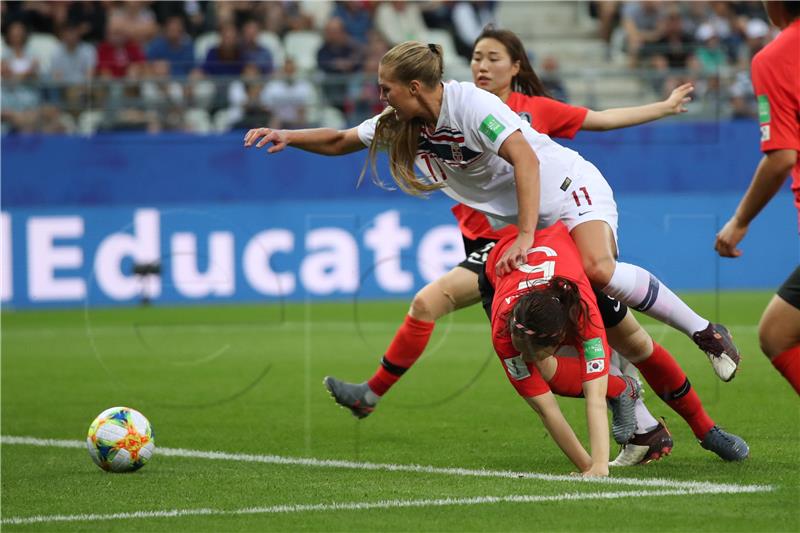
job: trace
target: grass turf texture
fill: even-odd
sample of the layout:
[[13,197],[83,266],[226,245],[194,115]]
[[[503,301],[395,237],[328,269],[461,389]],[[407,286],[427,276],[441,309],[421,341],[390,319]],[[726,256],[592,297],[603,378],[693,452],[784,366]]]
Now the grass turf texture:
[[[333,404],[320,382],[328,374],[356,382],[370,376],[406,309],[404,301],[312,305],[163,308],[3,313],[2,318],[2,435],[82,440],[92,419],[107,406],[127,405],[143,412],[155,427],[156,446],[284,456],[566,474],[573,470],[533,413],[513,391],[492,354],[486,320],[478,306],[442,319],[424,357],[384,399],[372,416],[359,422]],[[697,444],[687,425],[650,392],[645,398],[653,414],[666,416],[676,442],[673,455],[651,466],[611,470],[614,476],[775,486],[774,493],[671,496],[564,502],[494,503],[479,505],[163,518],[16,525],[4,524],[2,529],[61,531],[359,530],[734,531],[796,531],[800,529],[799,488],[800,425],[797,396],[758,351],[756,324],[770,293],[725,293],[686,297],[699,312],[730,325],[744,358],[738,377],[728,385],[717,381],[706,359],[685,336],[645,320],[653,336],[676,355],[715,421],[749,441],[752,458],[741,464],[726,464]],[[85,450],[12,445],[2,445],[2,517],[188,509],[234,509],[286,505],[616,491],[653,489],[517,479],[478,478],[403,472],[368,471],[157,456],[142,470],[128,475],[105,474],[92,463]],[[563,399],[559,402],[581,438],[587,442],[582,400]]]

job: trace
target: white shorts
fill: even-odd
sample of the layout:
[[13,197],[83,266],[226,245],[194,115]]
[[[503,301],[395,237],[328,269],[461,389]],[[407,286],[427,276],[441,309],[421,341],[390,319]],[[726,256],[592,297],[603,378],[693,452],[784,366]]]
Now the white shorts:
[[567,190],[561,205],[559,218],[567,227],[570,232],[576,227],[584,222],[600,220],[605,222],[610,226],[616,243],[617,240],[618,218],[617,206],[614,200],[612,189],[598,169],[591,163],[581,158],[575,162],[571,170],[572,182]]

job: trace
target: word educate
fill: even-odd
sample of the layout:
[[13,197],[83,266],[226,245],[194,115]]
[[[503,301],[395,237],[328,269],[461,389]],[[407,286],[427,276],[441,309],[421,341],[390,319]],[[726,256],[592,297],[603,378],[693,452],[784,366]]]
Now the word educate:
[[[147,276],[147,296],[155,300],[168,291],[167,300],[230,299],[265,296],[274,297],[343,295],[357,293],[364,278],[369,277],[369,297],[411,292],[415,285],[415,273],[426,282],[436,279],[464,258],[460,232],[454,225],[425,226],[424,221],[415,220],[413,230],[401,224],[399,211],[390,210],[378,213],[362,232],[331,226],[305,230],[278,228],[265,229],[254,234],[230,229],[207,232],[202,238],[190,231],[164,231],[161,212],[156,209],[144,208],[133,211],[132,223],[126,231],[109,231],[92,240],[88,235],[97,233],[97,228],[87,228],[87,218],[101,226],[97,216],[67,215],[50,216],[32,215],[25,217],[3,212],[0,216],[1,265],[0,294],[2,301],[21,306],[50,302],[79,302],[87,298],[87,291],[97,290],[109,301],[123,302],[142,297],[143,279],[133,273],[133,264],[161,264],[161,276]],[[404,269],[401,259],[410,264],[409,257],[416,258],[416,272]],[[11,235],[24,236],[25,246],[13,247]],[[25,251],[22,260],[11,260],[14,249]],[[12,224],[24,224],[24,232],[12,233]],[[27,282],[13,279],[23,271]]]

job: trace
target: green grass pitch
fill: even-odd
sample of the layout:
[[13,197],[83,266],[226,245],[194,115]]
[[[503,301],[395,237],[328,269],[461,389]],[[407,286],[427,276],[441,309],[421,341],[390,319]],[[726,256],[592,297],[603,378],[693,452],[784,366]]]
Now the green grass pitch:
[[[612,477],[643,480],[632,484],[590,483],[558,477],[552,479],[463,475],[434,469],[413,471],[403,465],[569,475],[572,469],[536,417],[510,387],[491,349],[487,324],[478,306],[441,320],[428,351],[367,419],[360,422],[334,404],[320,382],[327,374],[354,381],[368,378],[405,312],[406,302],[347,302],[326,304],[158,308],[2,313],[2,530],[12,531],[379,531],[800,531],[800,404],[796,395],[759,352],[756,323],[771,293],[688,294],[687,299],[701,313],[729,325],[745,357],[738,376],[731,384],[719,383],[706,359],[684,335],[647,321],[649,331],[678,358],[715,421],[749,441],[752,457],[740,464],[726,464],[697,444],[687,425],[651,392],[645,398],[653,414],[665,417],[676,441],[672,456],[649,466],[612,470]],[[92,463],[85,449],[15,443],[9,436],[82,442],[90,422],[103,408],[123,404],[142,411],[153,423],[157,448],[227,452],[227,459],[159,454],[138,473],[119,475],[104,473]],[[733,485],[770,485],[771,492],[746,493],[682,492],[681,481]],[[561,406],[585,443],[586,435],[582,401],[562,398]],[[313,459],[304,463],[252,462],[237,453]],[[363,467],[364,462],[401,465],[397,470]],[[91,515],[72,521],[53,521],[55,516]],[[659,486],[645,486],[645,479],[670,480]],[[34,517],[41,522],[18,523],[14,520]],[[351,462],[326,466],[325,459]]]

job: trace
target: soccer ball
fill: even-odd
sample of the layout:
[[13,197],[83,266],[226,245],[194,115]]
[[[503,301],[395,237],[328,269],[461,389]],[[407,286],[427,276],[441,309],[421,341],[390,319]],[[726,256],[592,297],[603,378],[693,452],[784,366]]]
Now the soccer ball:
[[87,447],[92,460],[103,470],[114,472],[131,472],[139,469],[149,460],[155,449],[154,436],[152,428],[149,422],[139,411],[126,407],[112,407],[100,413],[90,426],[87,437]]

